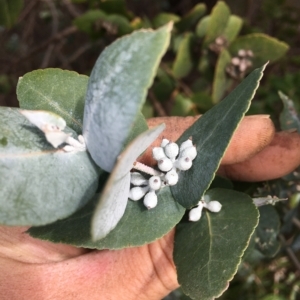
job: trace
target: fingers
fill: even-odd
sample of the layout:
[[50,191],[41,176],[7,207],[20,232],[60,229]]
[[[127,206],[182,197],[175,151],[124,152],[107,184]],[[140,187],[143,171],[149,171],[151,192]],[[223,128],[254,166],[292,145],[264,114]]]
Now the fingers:
[[[256,116],[249,116],[244,118],[238,127],[234,135],[222,160],[222,164],[232,164],[243,161],[251,157],[263,149],[264,147],[270,143],[273,138],[275,131],[273,123],[267,115],[258,115]],[[183,132],[193,124],[200,116],[196,117],[178,117],[154,118],[147,120],[148,125],[150,128],[162,123],[166,123],[166,130],[161,135],[143,155],[140,160],[142,162],[148,165],[154,165],[155,161],[152,157],[152,148],[159,145],[163,137],[170,140],[175,141],[181,136]]]
[[139,247],[114,250],[93,251],[84,255],[53,263],[25,263],[0,257],[1,270],[0,275],[0,299],[16,299],[20,300],[35,299],[42,299],[46,300],[57,299],[71,300],[78,299],[101,299],[138,300],[161,299],[179,286],[177,281],[176,270],[172,258],[174,229],[168,235],[150,244]]
[[243,162],[231,165],[225,165],[221,167],[218,173],[233,180],[248,181],[261,181],[279,178],[295,170],[300,164],[300,135],[296,132],[293,133],[289,132],[280,132],[275,134],[274,138],[271,143],[260,152],[251,158]]
[[31,237],[25,233],[28,227],[7,226],[0,226],[0,257],[24,263],[30,263],[34,264],[43,263],[57,262],[69,259],[83,254],[87,252],[87,250],[82,248],[77,248],[69,245],[59,244],[54,244],[49,242],[36,239]]

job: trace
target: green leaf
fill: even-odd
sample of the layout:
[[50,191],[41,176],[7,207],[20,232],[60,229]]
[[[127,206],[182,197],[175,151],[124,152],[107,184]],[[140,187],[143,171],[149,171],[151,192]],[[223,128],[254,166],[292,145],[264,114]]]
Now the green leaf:
[[258,211],[253,203],[251,198],[245,194],[235,191],[219,189],[214,189],[207,192],[212,200],[218,200],[222,205],[222,210],[218,213],[204,212],[199,222],[188,222],[180,223],[176,228],[174,255],[174,260],[177,270],[178,280],[184,292],[193,299],[209,300],[217,298],[227,289],[229,282],[233,277],[237,270],[244,252],[247,247],[254,230],[258,222]]
[[278,214],[273,206],[269,205],[259,207],[260,218],[259,223],[256,229],[256,239],[255,237],[256,249],[258,250],[267,257],[274,257],[280,248],[280,243],[278,240],[278,236],[280,228],[280,222]]
[[230,44],[229,50],[232,56],[236,56],[240,49],[251,50],[254,56],[252,60],[254,67],[265,63],[268,61],[273,62],[279,59],[286,53],[289,48],[287,44],[277,39],[261,33],[256,33],[252,34],[249,34],[238,38]]
[[193,67],[193,61],[191,53],[191,48],[193,40],[193,36],[195,36],[191,33],[187,33],[181,41],[178,50],[173,66],[172,71],[175,77],[178,78],[182,78],[188,75],[192,69]]
[[209,44],[214,42],[217,37],[223,36],[226,27],[230,17],[230,10],[226,3],[222,1],[218,1],[212,10],[210,17],[204,42],[204,45],[209,45]]
[[143,133],[133,140],[126,148],[119,157],[118,161],[111,174],[103,190],[93,216],[91,232],[93,240],[99,240],[105,237],[109,232],[115,228],[125,211],[129,194],[130,184],[130,171],[132,168],[134,163],[139,155],[146,150],[161,133],[165,127],[165,123],[158,126]]
[[212,92],[212,99],[214,104],[218,103],[223,97],[226,92],[229,88],[233,81],[228,76],[226,72],[226,68],[229,63],[230,63],[231,59],[231,57],[229,53],[226,49],[223,49],[220,54],[218,58],[215,70],[213,83]]
[[210,16],[206,16],[202,18],[201,18],[196,27],[196,33],[197,37],[202,38],[206,35],[210,20]]
[[179,21],[180,21],[180,17],[174,14],[168,13],[160,13],[154,17],[153,21],[152,21],[155,28],[161,27],[162,26],[170,22],[174,22],[175,23]]
[[280,115],[280,126],[282,130],[286,130],[295,129],[299,132],[300,132],[300,120],[299,120],[297,112],[295,108],[293,100],[289,99],[288,96],[279,91],[278,93],[283,103],[283,109]]
[[100,8],[110,15],[113,14],[118,14],[126,16],[130,15],[129,14],[127,11],[126,4],[125,0],[111,0],[107,1],[97,1]]
[[78,17],[74,19],[73,24],[80,30],[90,35],[91,38],[97,38],[103,34],[106,30],[109,34],[121,36],[129,33],[133,30],[127,18],[122,15],[118,14],[107,14],[103,11],[99,9],[91,9]]
[[93,70],[89,81],[84,114],[84,118],[83,133],[88,149],[96,163],[103,169],[109,172],[112,170],[127,138],[130,129],[138,113],[142,107],[146,97],[147,90],[152,83],[157,68],[161,58],[168,46],[170,38],[171,24],[170,24],[156,31],[144,30],[138,31],[128,36],[119,39],[105,49],[99,57]]
[[23,6],[23,1],[21,0],[0,0],[0,25],[2,25],[7,28],[11,28],[15,23],[16,22],[21,11]]
[[80,30],[88,34],[93,37],[97,28],[94,23],[106,16],[106,14],[102,10],[96,9],[91,9],[86,12],[73,20],[73,24]]
[[175,96],[174,102],[170,115],[175,116],[187,116],[192,110],[195,106],[191,99],[190,99],[179,93]]
[[178,30],[182,32],[187,30],[189,29],[196,24],[199,19],[205,14],[206,10],[206,5],[203,3],[199,3],[194,6],[191,11],[190,11],[178,22],[175,25]]
[[75,72],[50,68],[52,69],[38,70],[26,74],[22,77],[20,77],[17,87],[17,94],[19,102],[21,108],[31,110],[44,110],[53,112],[64,118],[68,126],[78,133],[82,133],[83,113],[88,77]]
[[243,19],[235,15],[230,15],[227,25],[223,33],[223,35],[225,38],[228,44],[232,43],[235,40],[239,33],[242,27],[243,23]]
[[98,197],[94,197],[86,206],[68,218],[42,227],[33,227],[28,230],[31,236],[57,243],[62,243],[71,244],[75,246],[80,247],[103,249],[117,249],[140,246],[154,241],[162,237],[174,227],[181,219],[186,210],[174,200],[168,187],[161,190],[158,194],[158,204],[154,209],[148,210],[144,206],[142,201],[133,201],[129,200],[125,211],[124,215],[114,230],[111,231],[105,238],[95,242],[90,238],[90,228],[92,215],[95,208],[96,201]]
[[[0,184],[1,188],[0,205],[0,223],[8,225],[43,225],[68,216],[86,203],[94,194],[97,188],[99,169],[93,162],[87,152],[65,152],[60,149],[55,149],[47,142],[43,133],[33,125],[16,109],[0,107],[0,152]],[[68,128],[67,130],[76,137],[76,133]]]
[[235,130],[248,109],[251,101],[262,77],[265,66],[255,70],[235,89],[222,101],[207,112],[197,121],[176,141],[180,144],[192,136],[193,142],[196,146],[198,154],[193,163],[192,168],[187,171],[181,173],[178,184],[171,188],[174,198],[182,205],[187,208],[196,205],[210,184],[219,166],[221,160]]

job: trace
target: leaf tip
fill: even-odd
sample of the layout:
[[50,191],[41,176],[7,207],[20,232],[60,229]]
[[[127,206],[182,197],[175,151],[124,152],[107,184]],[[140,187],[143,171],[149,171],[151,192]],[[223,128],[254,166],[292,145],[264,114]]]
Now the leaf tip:
[[175,22],[171,21],[170,22],[166,24],[166,28],[167,32],[171,32],[173,28],[174,24],[174,23]]

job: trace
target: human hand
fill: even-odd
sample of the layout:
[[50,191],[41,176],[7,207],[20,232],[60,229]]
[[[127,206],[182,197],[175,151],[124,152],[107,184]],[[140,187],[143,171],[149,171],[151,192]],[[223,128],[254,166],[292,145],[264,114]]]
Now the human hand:
[[[66,245],[54,244],[32,238],[25,233],[26,227],[12,227],[0,226],[0,299],[17,300],[39,299],[48,300],[64,299],[68,300],[95,299],[115,300],[148,299],[160,299],[178,286],[175,268],[172,257],[174,230],[156,242],[140,247],[111,251],[91,251]],[[290,172],[300,164],[300,135],[296,133],[281,132],[275,133],[274,126],[268,117],[264,116],[245,117],[237,130],[223,158],[219,173],[235,180],[254,181],[266,180],[280,177]],[[149,126],[153,126],[162,122],[166,122],[167,128],[163,135],[174,142],[182,132],[194,122],[196,118],[174,118],[165,119],[157,118],[149,120]],[[147,151],[140,160],[145,163],[151,164],[151,154]]]

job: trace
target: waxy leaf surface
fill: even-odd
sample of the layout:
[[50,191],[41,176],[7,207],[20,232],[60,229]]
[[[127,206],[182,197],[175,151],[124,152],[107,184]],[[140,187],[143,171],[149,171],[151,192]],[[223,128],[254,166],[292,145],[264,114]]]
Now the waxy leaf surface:
[[207,112],[182,135],[176,143],[180,144],[191,137],[197,149],[197,156],[193,162],[193,166],[187,171],[180,173],[179,183],[171,188],[174,198],[184,207],[189,208],[197,204],[203,194],[208,187],[214,177],[215,173],[226,150],[233,134],[248,108],[258,86],[264,70],[265,66],[255,70],[229,95],[222,101]]
[[126,140],[132,125],[145,100],[147,90],[151,85],[161,58],[165,52],[168,46],[170,38],[171,25],[169,24],[156,31],[148,30],[137,31],[130,35],[119,39],[109,46],[101,53],[91,74],[87,91],[84,115],[83,134],[89,151],[97,164],[106,171],[111,172],[122,149]]
[[128,199],[130,184],[130,171],[139,155],[145,151],[161,133],[164,129],[166,125],[162,124],[161,125],[142,133],[127,146],[118,159],[118,161],[105,186],[101,195],[92,220],[92,227],[91,231],[93,240],[99,240],[105,237],[110,231],[114,229],[124,214]]
[[[7,108],[0,108],[0,203],[0,223],[10,225],[40,225],[49,223],[68,216],[85,204],[95,193],[98,183],[99,168],[95,165],[87,152],[71,152],[67,153],[60,149],[55,149],[47,142],[43,132],[29,122],[17,109]],[[75,138],[77,134],[66,127],[66,133],[71,132]]]
[[71,244],[78,247],[82,247],[102,249],[116,249],[139,246],[152,242],[162,237],[174,227],[181,219],[186,210],[174,200],[171,194],[170,189],[166,187],[161,190],[158,194],[158,203],[156,207],[148,211],[143,204],[143,200],[137,201],[133,201],[129,200],[125,211],[124,215],[114,230],[112,230],[105,238],[95,242],[91,239],[90,232],[91,219],[98,197],[94,197],[86,206],[71,216],[67,218],[45,226],[30,228],[29,233],[34,237],[57,243],[62,243]]
[[26,74],[22,77],[20,77],[17,87],[17,95],[21,108],[31,110],[44,110],[53,112],[61,116],[66,121],[67,125],[79,134],[83,133],[82,132],[83,114],[86,90],[87,88],[88,77],[84,75],[80,75],[76,72],[50,68],[50,69],[32,71],[32,72]]
[[179,224],[176,228],[174,254],[174,260],[177,270],[178,280],[184,292],[193,299],[210,300],[217,298],[227,289],[229,282],[233,277],[237,270],[244,252],[257,225],[259,216],[258,211],[251,198],[247,195],[236,191],[219,189],[214,189],[207,192],[211,200],[218,200],[222,205],[221,212],[213,213],[204,209],[201,219],[197,222],[184,222]]

